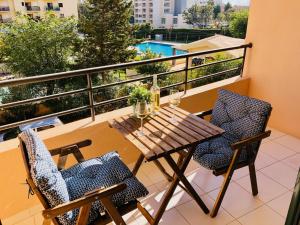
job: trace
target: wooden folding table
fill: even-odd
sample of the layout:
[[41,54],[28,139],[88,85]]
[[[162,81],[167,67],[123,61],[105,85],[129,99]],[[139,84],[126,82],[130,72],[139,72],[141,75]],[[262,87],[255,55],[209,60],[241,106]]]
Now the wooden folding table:
[[[141,153],[133,169],[133,174],[137,173],[144,159],[149,162],[153,161],[155,164],[171,183],[169,188],[165,195],[157,214],[153,218],[144,208],[140,207],[139,208],[150,224],[154,225],[158,224],[177,186],[180,185],[197,203],[206,214],[210,212],[187,179],[184,174],[197,145],[210,139],[220,135],[225,131],[220,128],[178,107],[174,109],[167,107],[162,107],[157,116],[150,116],[144,120],[144,136],[140,136],[136,133],[140,128],[140,120],[130,115],[117,118],[109,121],[110,126],[116,129],[138,148]],[[173,176],[169,175],[158,160],[160,158],[164,158],[167,162],[174,172]],[[170,154],[179,153],[177,164]],[[171,119],[175,117],[175,121]]]

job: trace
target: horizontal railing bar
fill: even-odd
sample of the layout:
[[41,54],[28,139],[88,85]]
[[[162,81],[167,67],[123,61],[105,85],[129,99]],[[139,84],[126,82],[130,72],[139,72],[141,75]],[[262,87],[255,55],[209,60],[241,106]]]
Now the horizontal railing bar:
[[90,109],[90,107],[88,106],[81,106],[76,108],[63,111],[55,113],[52,113],[44,116],[40,116],[35,118],[24,120],[18,122],[12,123],[5,125],[0,126],[0,131],[5,130],[12,128],[18,127],[19,126],[23,124],[29,123],[41,120],[50,118],[56,116],[62,116],[67,115],[73,113],[79,112]]
[[82,93],[87,91],[89,89],[85,88],[84,89],[80,89],[67,92],[55,94],[47,96],[35,98],[23,100],[18,101],[4,104],[0,104],[0,109],[5,109],[22,105],[27,104],[28,104],[39,101],[44,101],[54,99],[71,95],[76,94]]
[[164,76],[176,73],[183,72],[184,70],[185,69],[181,69],[179,70],[171,71],[157,74],[153,74],[137,78],[121,81],[108,84],[101,85],[97,86],[95,86],[92,88],[93,90],[100,89],[108,88],[108,87],[120,85],[134,82],[142,80],[150,79],[151,78],[155,75],[160,76]]
[[82,111],[90,109],[90,107],[88,106],[81,106],[83,107],[79,107],[72,109],[59,112],[50,114],[47,115],[34,118],[21,121],[12,123],[5,125],[0,126],[0,131],[8,129],[17,127],[20,125],[37,121],[53,117],[56,117],[65,115]]
[[211,74],[196,78],[192,79],[187,81],[187,83],[189,83],[197,81],[202,80],[216,76],[222,75],[226,73],[234,71],[239,69],[239,67],[237,67],[232,69],[231,69],[215,73]]
[[178,86],[183,85],[185,84],[184,80],[183,82],[180,82],[173,84],[162,87],[161,90],[162,90],[174,87]]
[[215,62],[204,64],[188,68],[190,69],[188,70],[192,70],[195,69],[209,66],[218,64],[232,61],[236,60],[243,59],[242,55],[241,57],[238,57],[230,59],[222,60]]
[[0,82],[0,87],[4,87],[17,85],[37,83],[42,82],[60,79],[66,78],[86,75],[88,73],[92,73],[103,72],[109,70],[113,70],[142,65],[151,63],[169,61],[184,58],[215,53],[220,52],[238,49],[245,48],[251,48],[253,43],[246,44],[232,47],[224,48],[220,48],[214,49],[207,51],[202,51],[174,56],[158,58],[133,62],[117,64],[110,65],[91,68],[77,70],[57,73],[42,75],[29,77],[25,78],[13,79]]
[[[121,101],[126,100],[130,97],[129,96],[128,94],[127,96],[125,96],[109,100],[99,102],[94,104],[94,107],[102,106],[103,105],[115,103]],[[183,82],[178,82],[180,83],[176,83],[171,85],[165,86],[159,89],[162,89],[160,90],[166,89],[177,86],[182,85],[185,83]]]
[[99,102],[94,104],[95,107],[101,106],[103,105],[110,104],[125,100],[129,98],[129,95],[125,96],[109,100]]

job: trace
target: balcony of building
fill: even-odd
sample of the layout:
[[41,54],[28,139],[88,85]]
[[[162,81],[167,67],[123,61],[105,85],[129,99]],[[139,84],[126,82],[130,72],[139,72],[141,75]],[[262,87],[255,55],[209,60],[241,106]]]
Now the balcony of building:
[[10,11],[10,10],[9,6],[0,6],[0,12],[6,12]]
[[28,11],[40,11],[41,10],[40,6],[27,6],[24,8]]
[[[188,59],[202,54],[206,55],[213,52],[205,52],[172,57],[165,61],[185,59],[186,64],[166,74],[158,74],[162,77],[181,72],[183,79],[162,88],[162,91],[172,87],[180,87],[184,95],[180,107],[192,113],[206,110],[212,108],[217,97],[217,90],[222,88],[270,102],[273,106],[273,110],[269,125],[272,135],[263,142],[257,158],[256,165],[259,193],[256,197],[252,197],[248,168],[240,169],[235,173],[217,217],[212,218],[204,214],[186,192],[178,187],[162,219],[161,224],[190,225],[196,224],[265,225],[283,225],[285,221],[300,164],[300,134],[299,103],[300,99],[299,88],[299,47],[296,43],[300,40],[300,32],[294,27],[299,27],[300,22],[297,18],[297,10],[300,2],[295,1],[291,4],[280,3],[271,5],[264,1],[252,0],[246,44],[242,46],[234,46],[228,50],[237,48],[244,49],[246,54],[233,60],[241,61],[238,67],[231,68],[201,77],[190,77],[188,72],[208,65],[190,65]],[[133,112],[131,107],[126,107],[100,114],[99,108],[103,108],[108,105],[126,101],[128,96],[125,95],[117,99],[97,99],[95,94],[97,90],[105,89],[124,84],[153,78],[150,76],[140,76],[132,77],[128,80],[94,86],[91,80],[91,76],[109,70],[117,70],[139,65],[140,62],[96,68],[88,70],[49,75],[38,77],[0,82],[0,87],[6,87],[12,85],[21,85],[52,81],[54,79],[68,79],[81,76],[87,86],[74,90],[49,96],[44,96],[38,99],[25,99],[18,102],[7,103],[0,106],[2,111],[16,106],[46,101],[52,98],[56,99],[85,93],[87,98],[86,105],[33,117],[26,121],[17,121],[7,124],[2,124],[0,129],[5,130],[17,127],[24,123],[31,122],[55,116],[59,117],[78,112],[88,112],[90,117],[38,132],[50,149],[84,139],[91,139],[93,143],[91,147],[84,148],[83,153],[86,158],[96,157],[114,149],[118,150],[125,162],[131,169],[138,156],[138,152],[134,146],[126,141],[118,132],[109,127],[107,120]],[[21,154],[18,148],[18,143],[16,139],[0,142],[0,178],[3,183],[0,188],[0,217],[3,224],[42,224],[41,206],[35,195],[28,198],[28,189],[24,182],[26,177]],[[152,215],[157,211],[161,199],[167,188],[168,184],[160,172],[155,166],[149,163],[144,163],[137,176],[149,190],[150,195],[140,200]],[[223,178],[214,176],[211,172],[201,167],[196,162],[191,162],[186,173],[187,177],[210,209],[217,196]],[[133,211],[124,218],[128,224],[147,224],[145,218],[137,211]],[[162,104],[167,104],[169,98],[166,96],[162,98]],[[72,158],[67,165],[71,165],[76,161]],[[155,63],[161,60],[143,63]],[[166,162],[161,163],[167,167]],[[210,79],[216,82],[210,83]],[[203,86],[203,80],[207,80]]]

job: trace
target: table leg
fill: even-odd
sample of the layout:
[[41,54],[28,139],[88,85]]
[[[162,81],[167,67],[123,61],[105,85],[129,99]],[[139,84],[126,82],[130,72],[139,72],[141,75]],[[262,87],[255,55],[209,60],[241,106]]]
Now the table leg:
[[165,169],[159,161],[160,160],[155,160],[153,161],[154,163],[162,173],[169,182],[171,182],[173,179],[173,177],[167,173]]
[[193,197],[194,199],[204,212],[204,213],[208,214],[209,212],[208,208],[206,206],[197,193],[189,182],[184,175],[184,172],[192,156],[193,152],[194,151],[189,151],[188,155],[187,156],[183,162],[181,168],[178,167],[175,161],[174,161],[170,155],[166,155],[165,158],[168,163],[172,169],[173,169],[176,174],[177,178],[181,181],[188,191]]
[[152,225],[157,225],[159,222],[170,200],[173,195],[174,192],[176,188],[179,183],[179,179],[177,178],[173,180],[170,187],[165,195],[161,205],[158,210],[154,218]]
[[140,154],[136,163],[132,171],[132,172],[135,177],[144,159],[145,158],[143,154]]

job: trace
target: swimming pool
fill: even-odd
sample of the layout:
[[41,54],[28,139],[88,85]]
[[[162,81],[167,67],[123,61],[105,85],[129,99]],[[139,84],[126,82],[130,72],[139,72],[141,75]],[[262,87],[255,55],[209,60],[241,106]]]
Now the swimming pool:
[[[174,45],[169,44],[154,42],[145,42],[135,45],[138,51],[143,52],[144,52],[148,49],[157,54],[161,54],[163,56],[172,56],[173,54],[173,50],[172,46]],[[176,55],[179,55],[187,53],[186,51],[180,50],[176,50]]]

